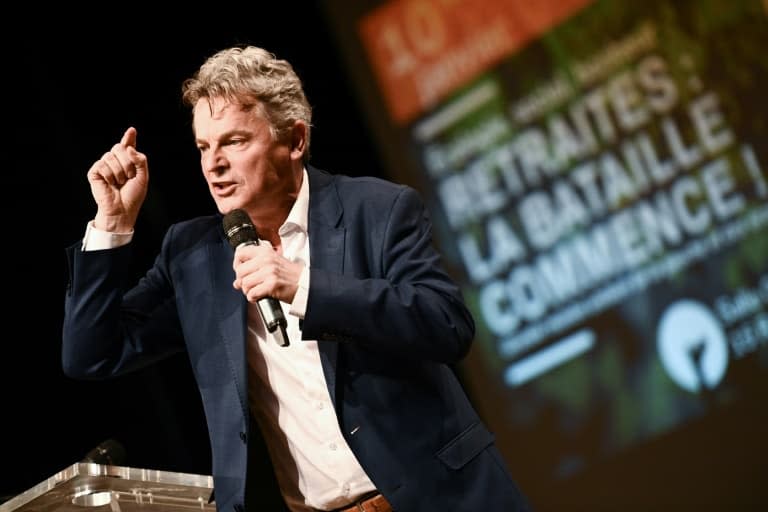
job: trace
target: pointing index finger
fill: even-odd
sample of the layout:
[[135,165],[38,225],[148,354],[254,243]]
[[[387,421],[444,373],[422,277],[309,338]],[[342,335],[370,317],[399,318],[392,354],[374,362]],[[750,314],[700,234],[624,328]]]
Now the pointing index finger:
[[120,142],[120,144],[126,147],[131,147],[135,148],[136,144],[137,134],[137,130],[133,127],[129,127],[124,134]]

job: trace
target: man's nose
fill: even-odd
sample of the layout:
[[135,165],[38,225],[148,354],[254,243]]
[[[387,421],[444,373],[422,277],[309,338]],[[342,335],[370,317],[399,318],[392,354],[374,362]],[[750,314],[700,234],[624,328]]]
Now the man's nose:
[[206,173],[220,174],[226,167],[226,160],[220,151],[211,149],[203,154],[201,160],[202,169]]

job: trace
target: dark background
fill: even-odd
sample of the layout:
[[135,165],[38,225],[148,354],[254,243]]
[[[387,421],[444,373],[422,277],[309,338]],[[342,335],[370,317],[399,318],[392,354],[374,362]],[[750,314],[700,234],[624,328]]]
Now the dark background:
[[235,44],[248,43],[266,48],[295,65],[314,110],[311,164],[334,173],[384,176],[380,160],[318,3],[304,2],[251,2],[205,6],[187,14],[174,13],[172,18],[158,20],[156,12],[126,5],[109,8],[113,13],[21,8],[16,16],[7,18],[17,36],[6,48],[4,102],[6,133],[10,133],[4,177],[5,242],[4,331],[0,354],[0,398],[3,429],[0,438],[0,497],[22,492],[77,461],[105,439],[116,439],[126,447],[126,466],[210,474],[210,451],[198,394],[185,358],[179,357],[150,370],[111,381],[77,382],[63,376],[60,363],[61,329],[67,272],[64,248],[80,239],[95,210],[86,177],[90,165],[119,140],[128,125],[138,129],[138,149],[147,155],[150,169],[150,188],[136,231],[138,267],[145,269],[153,259],[165,230],[174,221],[216,211],[202,176],[190,126],[190,115],[180,98],[181,83],[212,53]]

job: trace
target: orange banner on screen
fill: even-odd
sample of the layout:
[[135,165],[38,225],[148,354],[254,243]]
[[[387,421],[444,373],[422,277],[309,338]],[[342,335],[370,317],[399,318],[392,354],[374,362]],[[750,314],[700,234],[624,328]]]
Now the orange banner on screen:
[[586,5],[592,0],[393,0],[381,6],[362,19],[358,29],[387,104],[390,115],[397,123],[405,123],[434,105],[450,93],[499,61],[520,49],[527,43]]

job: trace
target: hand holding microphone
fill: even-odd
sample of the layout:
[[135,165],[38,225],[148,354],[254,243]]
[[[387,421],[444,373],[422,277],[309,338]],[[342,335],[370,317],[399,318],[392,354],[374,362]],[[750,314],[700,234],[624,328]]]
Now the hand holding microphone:
[[242,248],[250,246],[265,246],[269,243],[262,243],[257,232],[248,215],[244,210],[236,209],[224,216],[222,225],[230,244],[236,251],[234,266],[237,278],[234,284],[236,288],[241,289],[250,302],[256,302],[261,316],[268,331],[274,335],[279,345],[288,347],[289,341],[286,331],[287,323],[280,304],[276,297],[282,298],[289,303],[295,294],[301,267],[300,265],[289,262],[272,251],[270,247],[266,247],[257,255],[258,249],[247,254]]

